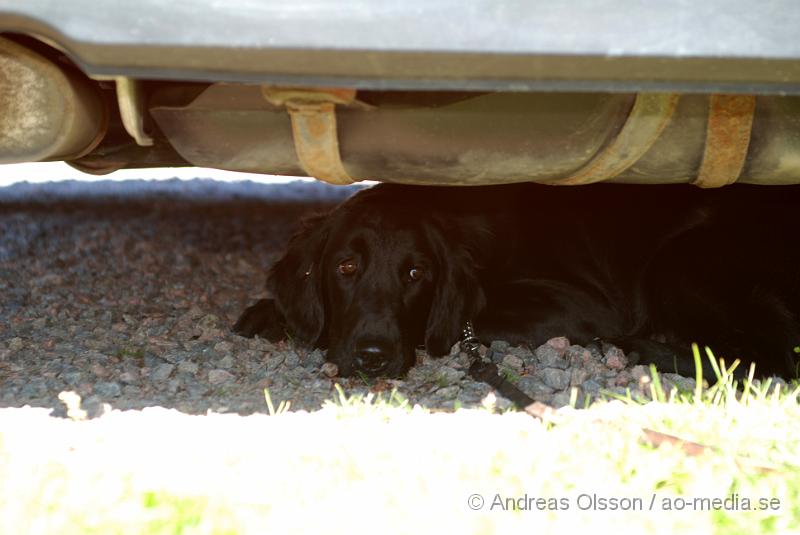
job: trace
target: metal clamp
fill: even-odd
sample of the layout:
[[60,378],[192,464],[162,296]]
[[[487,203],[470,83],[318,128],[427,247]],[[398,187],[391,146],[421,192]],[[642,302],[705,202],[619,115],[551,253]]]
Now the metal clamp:
[[756,99],[751,95],[726,95],[712,94],[709,100],[709,111],[705,145],[703,159],[696,179],[692,183],[702,188],[713,188],[725,186],[736,182],[744,166],[750,142]]
[[320,89],[286,88],[263,86],[262,93],[269,102],[277,106],[285,106],[291,118],[294,144],[299,161],[308,175],[329,183],[339,185],[351,184],[357,180],[349,175],[342,163],[339,148],[336,118],[336,105],[356,106],[364,108],[370,108],[355,99],[355,89]]
[[549,182],[558,185],[580,185],[606,181],[622,173],[634,164],[651,148],[671,119],[679,101],[679,95],[664,93],[639,93],[622,128],[614,140],[603,149],[591,160],[571,176]]

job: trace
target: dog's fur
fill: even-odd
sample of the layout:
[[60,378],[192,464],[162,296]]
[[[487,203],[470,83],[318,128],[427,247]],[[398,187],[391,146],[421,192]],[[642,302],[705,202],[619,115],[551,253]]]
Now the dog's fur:
[[[415,348],[423,343],[432,356],[447,355],[467,320],[472,320],[482,342],[498,339],[535,346],[552,337],[565,336],[574,343],[585,344],[597,338],[615,343],[670,372],[693,373],[690,343],[708,345],[720,356],[756,362],[759,373],[795,376],[795,347],[800,345],[800,249],[798,245],[800,188],[736,186],[710,191],[679,185],[558,187],[522,184],[501,186],[458,188],[381,185],[360,192],[330,213],[307,220],[269,274],[268,288],[274,298],[262,300],[245,311],[233,329],[246,336],[260,335],[274,341],[285,337],[328,350],[327,359],[338,365],[340,374],[401,375],[415,363]],[[358,264],[354,273],[342,275],[337,268],[342,263]],[[408,275],[413,267],[419,268],[416,281]]]

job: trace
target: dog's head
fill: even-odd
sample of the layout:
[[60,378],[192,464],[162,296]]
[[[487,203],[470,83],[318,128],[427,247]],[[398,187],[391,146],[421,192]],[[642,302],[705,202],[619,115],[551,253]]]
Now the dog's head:
[[435,356],[445,355],[458,340],[465,321],[475,318],[486,302],[477,275],[478,266],[476,255],[488,233],[479,224],[424,208],[420,200],[389,186],[380,186],[360,193],[329,214],[310,219],[292,239],[285,254],[271,270],[268,283],[279,310],[284,316],[289,333],[295,340],[311,345],[328,348],[328,360],[338,365],[340,375],[351,375],[358,371],[370,376],[399,376],[416,363],[415,348],[424,343],[428,352]]

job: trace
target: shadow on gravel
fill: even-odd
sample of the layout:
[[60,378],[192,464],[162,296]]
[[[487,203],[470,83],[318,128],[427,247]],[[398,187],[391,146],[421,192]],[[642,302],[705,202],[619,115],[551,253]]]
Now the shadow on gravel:
[[267,412],[263,390],[269,388],[275,401],[292,398],[295,408],[315,409],[332,396],[332,380],[319,374],[322,354],[300,355],[286,347],[234,336],[228,329],[246,304],[262,295],[265,271],[285,245],[297,221],[309,213],[327,209],[354,192],[356,188],[335,188],[317,183],[265,184],[178,180],[165,182],[127,182],[20,184],[0,189],[0,407],[41,406],[65,413],[58,393],[72,390],[83,398],[84,407],[95,413],[104,402],[121,409],[161,406],[198,414],[208,411]]

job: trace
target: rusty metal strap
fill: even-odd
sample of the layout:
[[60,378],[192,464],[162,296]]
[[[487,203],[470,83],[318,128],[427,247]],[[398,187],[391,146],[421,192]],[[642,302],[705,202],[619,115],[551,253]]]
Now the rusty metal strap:
[[747,156],[750,140],[755,109],[755,95],[724,95],[712,94],[709,101],[709,113],[703,159],[697,177],[692,183],[702,188],[711,188],[720,187],[734,183],[740,175]]
[[571,176],[550,182],[559,185],[583,185],[608,180],[622,173],[634,164],[651,148],[671,119],[679,99],[679,95],[664,93],[639,93],[622,128],[614,139],[590,161]]
[[355,99],[355,90],[345,89],[310,89],[263,87],[262,92],[265,98],[274,105],[282,105],[286,107],[291,119],[294,144],[299,161],[308,175],[332,184],[345,185],[355,182],[345,169],[341,160],[338,139],[336,116],[336,105],[360,105]]

